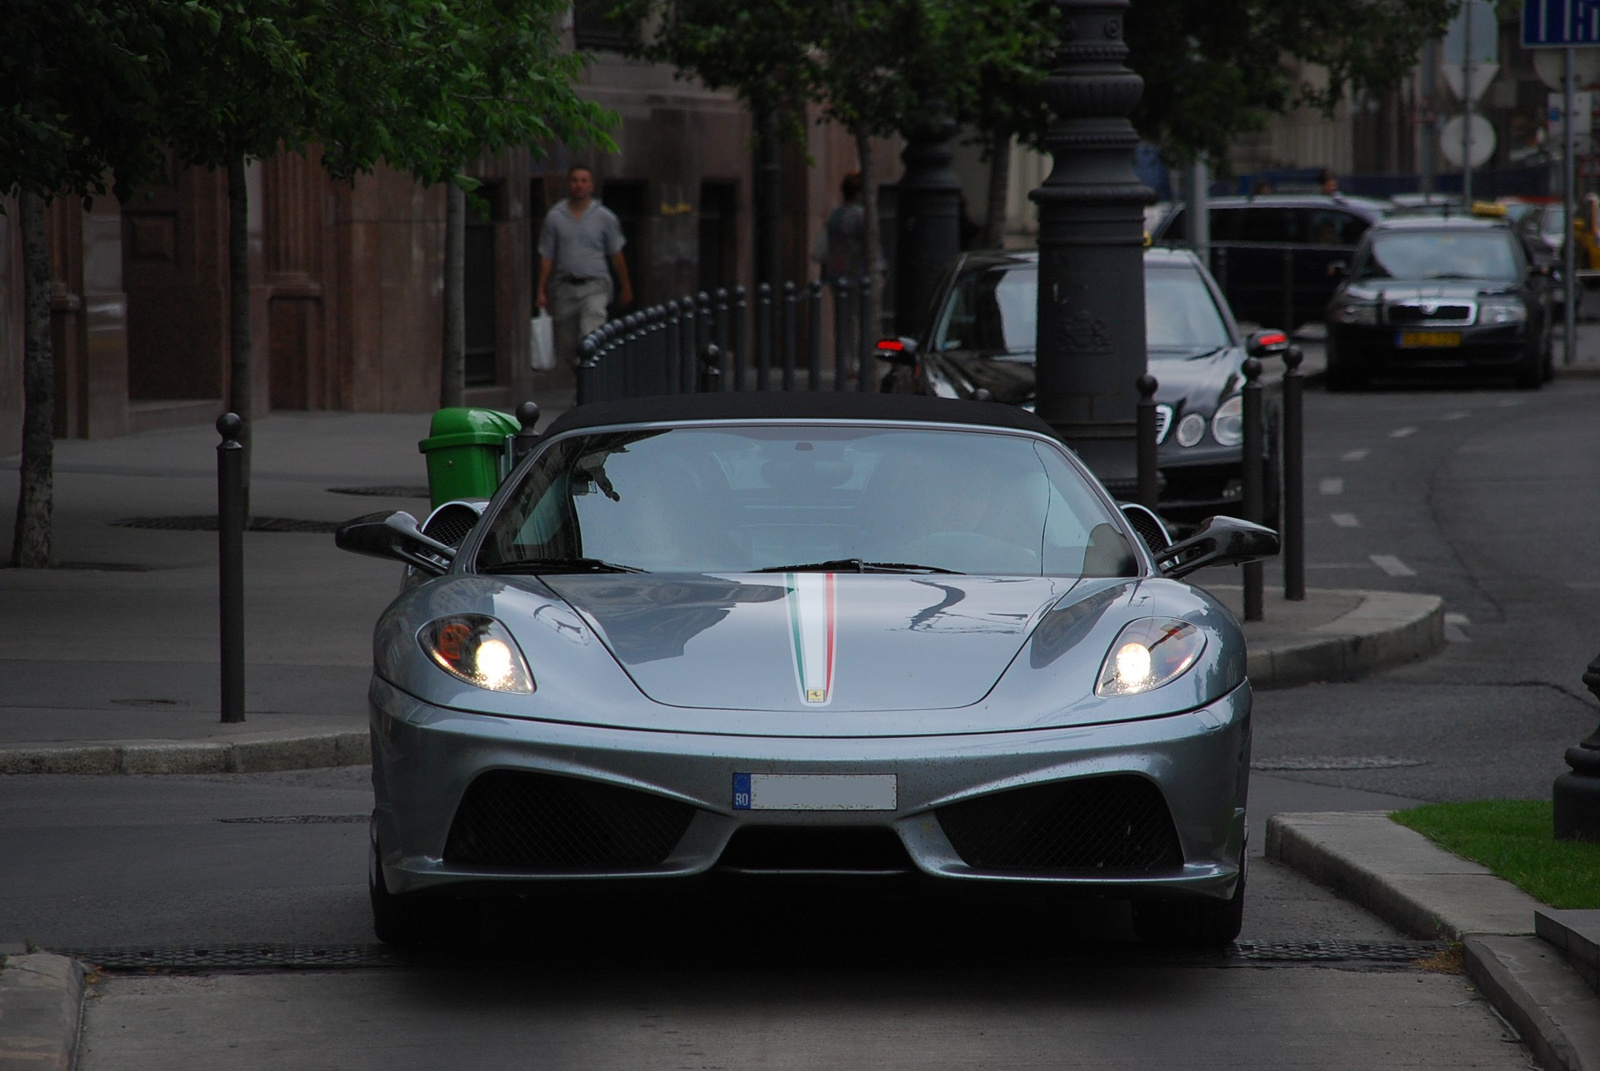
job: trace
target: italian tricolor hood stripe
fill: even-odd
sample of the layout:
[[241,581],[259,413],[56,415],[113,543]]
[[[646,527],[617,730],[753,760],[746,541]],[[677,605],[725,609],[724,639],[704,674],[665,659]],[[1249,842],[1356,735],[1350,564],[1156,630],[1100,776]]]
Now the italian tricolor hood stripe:
[[802,700],[809,705],[826,705],[831,699],[834,671],[836,627],[835,573],[792,573],[785,576],[796,680]]

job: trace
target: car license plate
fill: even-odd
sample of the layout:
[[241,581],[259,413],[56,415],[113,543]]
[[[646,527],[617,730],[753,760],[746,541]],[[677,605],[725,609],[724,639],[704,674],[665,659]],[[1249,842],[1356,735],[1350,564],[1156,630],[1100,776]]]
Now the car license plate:
[[1396,345],[1405,348],[1434,348],[1459,347],[1462,342],[1462,332],[1450,331],[1402,331],[1397,333]]
[[768,810],[791,811],[807,810],[872,811],[894,811],[897,806],[897,775],[827,775],[734,773],[733,778],[733,809],[738,810]]

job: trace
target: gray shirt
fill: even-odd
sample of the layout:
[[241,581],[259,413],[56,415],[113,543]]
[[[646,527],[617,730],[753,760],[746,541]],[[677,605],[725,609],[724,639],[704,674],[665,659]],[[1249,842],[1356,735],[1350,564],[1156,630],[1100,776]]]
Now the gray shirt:
[[552,281],[565,281],[571,278],[608,278],[608,259],[623,249],[625,242],[618,217],[597,200],[592,200],[580,218],[574,216],[568,199],[555,204],[545,217],[538,248],[540,256],[552,260]]

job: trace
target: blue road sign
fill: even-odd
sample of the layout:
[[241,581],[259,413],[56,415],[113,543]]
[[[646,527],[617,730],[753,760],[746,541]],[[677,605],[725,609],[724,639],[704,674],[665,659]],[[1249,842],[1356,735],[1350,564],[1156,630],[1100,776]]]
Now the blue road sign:
[[1524,0],[1522,31],[1522,46],[1532,48],[1600,45],[1600,0]]

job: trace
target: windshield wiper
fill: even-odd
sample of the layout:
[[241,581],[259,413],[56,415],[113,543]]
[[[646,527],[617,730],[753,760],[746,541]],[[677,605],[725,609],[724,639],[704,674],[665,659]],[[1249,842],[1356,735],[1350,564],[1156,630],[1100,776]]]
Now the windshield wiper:
[[498,563],[483,567],[477,571],[487,574],[532,574],[594,572],[601,573],[641,573],[646,571],[641,568],[609,562],[593,558],[564,558],[522,559]]
[[762,573],[789,572],[818,572],[898,573],[911,572],[962,575],[959,571],[933,566],[909,563],[883,562],[871,562],[858,558],[846,558],[803,564],[768,567],[755,571]]

